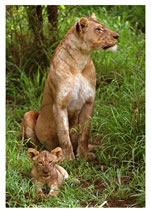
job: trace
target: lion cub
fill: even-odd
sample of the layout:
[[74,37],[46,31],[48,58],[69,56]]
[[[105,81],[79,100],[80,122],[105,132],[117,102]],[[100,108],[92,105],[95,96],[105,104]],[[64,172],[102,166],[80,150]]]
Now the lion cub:
[[[32,172],[31,170],[31,175],[33,178],[34,185],[35,183],[37,187],[37,194],[41,197],[47,198],[47,197],[56,195],[57,191],[56,191],[61,183],[62,183],[63,179],[67,179],[69,176],[66,170],[62,167],[55,163],[62,160],[62,149],[59,147],[58,147],[56,148],[50,152],[46,151],[43,151],[39,153],[38,151],[32,148],[29,148],[27,153],[28,155],[29,160],[33,163]],[[42,190],[42,186],[46,184],[50,187],[50,190],[48,194],[44,194]]]

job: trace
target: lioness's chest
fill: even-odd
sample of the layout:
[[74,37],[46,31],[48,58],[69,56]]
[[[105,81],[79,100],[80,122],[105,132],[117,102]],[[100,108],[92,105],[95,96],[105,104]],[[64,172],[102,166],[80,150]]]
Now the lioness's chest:
[[74,80],[74,83],[70,99],[69,103],[68,108],[67,108],[69,112],[80,111],[85,103],[88,101],[90,101],[94,100],[95,92],[95,88],[92,88],[92,87],[86,78],[85,78],[80,74],[76,75],[76,76]]

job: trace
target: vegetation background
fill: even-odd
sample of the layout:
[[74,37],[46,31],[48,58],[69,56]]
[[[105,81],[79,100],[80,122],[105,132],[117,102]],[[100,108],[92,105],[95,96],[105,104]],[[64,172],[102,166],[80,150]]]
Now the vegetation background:
[[[42,6],[6,6],[6,92],[7,96],[6,123],[6,207],[94,207],[98,208],[105,207],[145,207],[145,6],[53,6]],[[92,56],[97,72],[97,89],[94,115],[92,121],[92,126],[90,143],[102,145],[96,152],[96,160],[86,162],[78,158],[71,162],[62,164],[71,176],[78,178],[81,182],[78,186],[70,180],[63,183],[57,196],[47,199],[42,200],[36,196],[35,189],[31,182],[30,173],[32,166],[27,157],[27,146],[28,140],[23,143],[20,137],[19,128],[24,113],[29,110],[35,110],[39,111],[43,93],[43,89],[49,68],[49,61],[55,49],[68,30],[80,17],[84,16],[88,17],[93,11],[96,15],[98,20],[104,23],[106,26],[119,33],[119,39],[118,50],[114,53],[102,50],[93,52]]]

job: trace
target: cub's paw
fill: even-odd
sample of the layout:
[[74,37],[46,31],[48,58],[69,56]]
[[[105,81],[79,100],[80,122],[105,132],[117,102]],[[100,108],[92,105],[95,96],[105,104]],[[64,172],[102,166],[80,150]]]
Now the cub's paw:
[[46,198],[46,195],[41,191],[37,191],[37,195],[41,198]]
[[58,191],[52,190],[49,192],[50,193],[46,195],[46,198],[48,198],[52,196],[54,196],[58,193],[56,192]]

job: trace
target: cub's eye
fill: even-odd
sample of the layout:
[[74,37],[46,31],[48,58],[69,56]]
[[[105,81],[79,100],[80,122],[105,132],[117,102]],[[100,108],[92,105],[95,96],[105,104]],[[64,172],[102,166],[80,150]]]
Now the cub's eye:
[[101,28],[97,28],[95,29],[99,32],[103,32],[104,30],[104,29],[100,27]]
[[51,165],[53,161],[49,161],[49,165]]
[[39,165],[42,165],[42,162],[38,162]]

